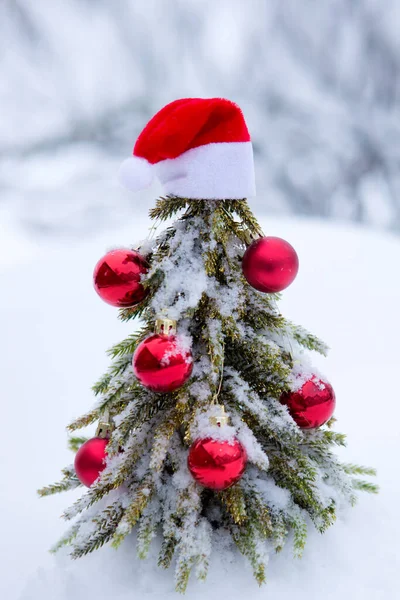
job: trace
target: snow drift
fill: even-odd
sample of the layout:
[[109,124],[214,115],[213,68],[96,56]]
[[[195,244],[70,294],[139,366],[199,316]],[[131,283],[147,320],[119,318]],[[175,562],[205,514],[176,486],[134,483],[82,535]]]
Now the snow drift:
[[[2,294],[1,299],[3,436],[1,509],[4,514],[1,595],[8,600],[82,600],[87,598],[129,600],[147,595],[152,598],[176,597],[172,574],[157,568],[152,557],[145,562],[136,560],[132,537],[116,552],[108,547],[75,562],[62,555],[52,558],[46,552],[65,527],[58,516],[73,498],[64,496],[38,501],[35,488],[57,476],[60,466],[72,459],[65,446],[65,424],[92,404],[90,385],[108,364],[104,349],[125,335],[128,325],[119,323],[113,310],[97,300],[91,285],[92,268],[107,246],[127,244],[145,236],[142,219],[132,230],[116,231],[104,238],[61,249],[54,247],[19,248],[24,242],[15,243],[16,260],[5,260],[7,246],[2,248]],[[262,223],[265,233],[284,237],[295,246],[301,259],[298,280],[284,293],[281,307],[284,314],[326,339],[333,349],[327,361],[313,357],[317,366],[322,365],[334,386],[338,401],[336,414],[339,429],[348,434],[349,446],[345,453],[346,461],[362,462],[378,468],[379,497],[362,496],[357,507],[347,513],[323,536],[311,529],[303,560],[293,560],[290,545],[270,562],[267,585],[260,589],[240,556],[214,553],[210,574],[205,585],[192,580],[186,597],[192,599],[221,596],[263,598],[349,598],[355,596],[370,600],[394,598],[399,564],[397,545],[400,528],[397,513],[397,463],[399,406],[396,387],[400,325],[397,315],[400,292],[397,278],[400,241],[354,228],[349,229],[313,222],[268,220]]]

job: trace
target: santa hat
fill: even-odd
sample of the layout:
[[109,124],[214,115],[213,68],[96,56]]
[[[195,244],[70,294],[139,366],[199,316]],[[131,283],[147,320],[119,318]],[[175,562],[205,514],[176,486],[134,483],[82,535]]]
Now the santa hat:
[[130,190],[138,191],[149,186],[155,176],[160,180],[167,194],[180,197],[196,199],[239,199],[255,195],[253,152],[249,133],[241,110],[234,102],[220,98],[205,99],[197,98],[188,98],[174,101],[162,108],[149,122],[139,136],[133,150],[133,156],[125,161],[120,167],[119,176],[121,183]]

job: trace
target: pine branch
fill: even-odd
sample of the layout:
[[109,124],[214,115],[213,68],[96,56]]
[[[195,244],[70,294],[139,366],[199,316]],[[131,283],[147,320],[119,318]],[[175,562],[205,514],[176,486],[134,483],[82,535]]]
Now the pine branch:
[[179,425],[179,419],[176,410],[171,410],[166,416],[165,420],[155,429],[150,460],[149,467],[156,472],[160,472],[163,467],[171,439]]
[[113,380],[124,372],[127,366],[131,364],[131,356],[121,356],[119,359],[115,360],[105,375],[102,376],[98,381],[92,388],[93,391],[96,396],[100,394],[105,394],[108,390]]
[[142,388],[137,394],[134,400],[130,401],[129,410],[124,417],[119,423],[117,428],[111,437],[109,447],[113,450],[120,446],[125,446],[128,438],[132,431],[138,429],[148,422],[159,412],[170,407],[178,401],[179,397],[179,393],[173,394],[154,394]]
[[186,589],[192,567],[197,563],[201,563],[203,559],[201,553],[198,552],[196,548],[197,535],[202,523],[200,516],[201,506],[201,492],[196,484],[192,482],[185,488],[178,492],[177,501],[177,509],[176,513],[179,535],[178,547],[179,553],[177,564],[175,580],[176,582],[176,592],[184,593]]
[[[62,518],[69,521],[75,518],[78,514],[83,512],[103,497],[107,493],[105,490],[104,494],[99,492],[93,488],[91,488],[82,496],[63,512]],[[112,487],[110,489],[106,491],[111,491]]]
[[274,531],[273,524],[271,518],[271,510],[263,501],[258,493],[254,489],[250,488],[245,490],[246,509],[249,521],[251,521],[261,537],[267,539],[273,537]]
[[253,340],[232,340],[230,345],[226,349],[226,365],[231,366],[241,374],[244,380],[250,384],[254,390],[261,394],[279,398],[285,390],[287,386],[287,379],[290,372],[290,366],[284,362],[282,353],[278,346],[263,342],[258,336]]
[[150,309],[149,306],[153,296],[158,286],[155,285],[158,280],[158,276],[156,276],[143,282],[143,287],[149,290],[146,297],[138,306],[125,308],[120,309],[118,315],[119,319],[123,322],[127,322],[134,319],[139,318],[144,318]]
[[352,475],[361,475],[376,476],[377,474],[376,469],[350,463],[346,463],[342,465],[342,466],[345,472]]
[[318,518],[312,517],[314,524],[317,528],[320,533],[323,533],[330,527],[334,524],[337,518],[336,509],[336,505],[335,500],[332,499],[330,505],[323,510],[319,516],[319,521]]
[[175,584],[175,591],[179,593],[184,594],[186,591],[189,580],[190,574],[195,561],[193,557],[189,560],[178,561],[176,572]]
[[273,455],[269,452],[270,468],[269,472],[278,486],[286,488],[290,491],[294,501],[298,506],[306,510],[315,523],[317,520],[324,525],[318,525],[318,528],[327,526],[331,521],[331,511],[326,509],[321,503],[318,497],[318,492],[315,483],[317,474],[315,469],[310,460],[299,452],[297,459],[297,465],[292,459],[289,463],[282,454],[278,454]]
[[79,531],[80,527],[80,523],[78,522],[71,527],[59,540],[50,550],[51,553],[54,554],[64,547],[72,544],[72,543]]
[[284,328],[286,322],[282,316],[277,314],[272,311],[262,310],[254,308],[254,306],[250,304],[243,318],[244,322],[256,331],[263,330],[275,330],[279,332]]
[[301,558],[304,550],[307,539],[307,524],[304,518],[300,515],[296,517],[284,517],[286,522],[291,528],[294,534],[293,539],[294,556],[297,558]]
[[284,546],[286,540],[289,534],[289,528],[286,522],[284,515],[282,510],[277,512],[271,512],[271,520],[273,525],[272,538],[274,546],[276,553],[281,552]]
[[140,393],[142,389],[138,382],[134,378],[133,373],[129,373],[130,380],[123,379],[120,381],[116,381],[109,385],[101,400],[99,401],[97,406],[87,413],[72,422],[67,426],[67,430],[71,432],[84,428],[98,420],[105,411],[109,410],[112,414],[116,405],[122,410],[128,403],[134,399],[136,393]]
[[38,495],[42,497],[53,495],[62,492],[71,490],[76,488],[82,485],[75,473],[73,465],[63,469],[64,478],[59,482],[42,488],[37,491]]
[[346,447],[346,435],[330,430],[332,429],[322,429],[315,431],[304,431],[304,442],[302,445],[302,450],[306,453],[310,451],[314,455],[316,454],[323,457],[329,450],[333,446]]
[[159,514],[159,510],[154,509],[150,510],[146,510],[152,506],[149,504],[143,512],[143,513],[139,520],[137,540],[137,554],[140,559],[145,559],[148,554],[152,540],[156,534],[156,529],[161,519],[161,515]]
[[106,353],[113,359],[127,355],[128,355],[127,359],[130,362],[132,355],[136,349],[137,345],[150,333],[146,327],[140,329],[140,330],[132,334],[122,341],[115,345],[110,348]]
[[158,199],[154,208],[149,211],[149,215],[152,220],[159,220],[164,221],[169,219],[182,209],[186,208],[190,201],[188,199],[171,196],[166,196]]
[[366,481],[356,479],[352,479],[352,484],[354,489],[361,491],[376,494],[380,493],[379,492],[379,486]]
[[259,396],[251,388],[235,371],[229,368],[223,387],[223,401],[228,405],[233,406],[253,432],[268,456],[271,451],[283,452],[287,458],[296,458],[302,454],[299,445],[303,444],[304,434],[301,430],[288,415],[285,408],[279,402],[272,398]]
[[73,546],[73,550],[70,556],[74,559],[80,558],[101,547],[111,539],[123,515],[123,508],[120,500],[118,500],[110,505],[97,516],[92,519],[92,522],[95,528],[83,537],[83,539],[76,540]]
[[234,485],[236,486],[231,487],[224,491],[220,493],[220,497],[222,502],[225,506],[234,523],[240,525],[244,523],[248,518],[246,510],[246,505],[245,496],[242,490],[238,484]]
[[149,501],[153,492],[153,485],[148,476],[135,492],[134,498],[125,510],[122,518],[113,536],[112,547],[117,548],[137,523]]
[[328,355],[329,348],[326,344],[317,337],[309,333],[300,326],[296,326],[289,322],[287,322],[287,325],[291,334],[296,341],[302,346],[308,349],[308,350],[317,352],[324,356]]
[[70,437],[68,441],[68,446],[71,451],[75,453],[79,450],[79,448],[90,438],[86,437],[78,436],[73,436],[75,437]]
[[175,551],[178,541],[172,537],[168,537],[163,540],[160,551],[158,559],[158,566],[167,569],[170,567]]
[[257,220],[253,214],[248,204],[247,200],[243,199],[244,200],[232,200],[224,201],[223,206],[226,211],[230,213],[236,213],[241,220],[242,224],[246,226],[246,227],[250,232],[255,237],[264,235],[262,230]]
[[242,554],[247,557],[253,569],[253,574],[257,582],[260,586],[266,582],[265,567],[265,563],[261,558],[258,551],[257,542],[257,534],[250,522],[247,522],[239,528],[233,529],[231,533],[235,543]]
[[[154,283],[151,287],[158,288],[160,284],[163,279],[163,273],[161,269],[154,270],[155,266],[160,264],[163,259],[170,254],[170,244],[175,236],[177,232],[176,224],[167,228],[161,234],[157,236],[155,244],[156,246],[152,256],[152,263],[153,267],[152,271],[153,275],[151,276],[150,281],[154,278]],[[178,222],[185,220],[183,216]]]
[[[215,396],[218,392],[218,389],[221,379],[225,356],[224,347],[224,336],[222,330],[221,323],[216,320],[212,320],[203,331],[203,338],[206,344],[208,357],[209,356],[211,369],[210,378],[212,382],[212,388]],[[212,325],[212,331],[211,328],[211,323]]]
[[91,411],[80,417],[71,423],[67,426],[67,430],[71,432],[84,428],[98,420],[100,417],[100,409],[96,408],[91,410]]

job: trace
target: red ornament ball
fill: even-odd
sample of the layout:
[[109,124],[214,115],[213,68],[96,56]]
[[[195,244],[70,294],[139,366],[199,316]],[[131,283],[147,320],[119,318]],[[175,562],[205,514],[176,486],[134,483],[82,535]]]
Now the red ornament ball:
[[233,443],[226,441],[220,441],[210,438],[196,440],[189,450],[188,461],[188,466],[191,474],[196,481],[201,485],[207,488],[215,490],[224,490],[235,484],[242,476],[246,466],[247,458],[245,450],[238,440],[234,439]]
[[298,272],[299,262],[297,254],[293,247],[283,239],[276,237],[263,237],[255,240],[247,249],[242,260],[242,268],[243,274],[249,284],[257,290],[266,293],[274,293],[282,291],[290,285],[294,280]]
[[98,261],[93,274],[94,287],[99,296],[107,303],[116,307],[131,307],[141,302],[148,293],[140,282],[140,278],[142,274],[147,272],[149,265],[142,255],[135,251],[124,249],[119,249],[110,251]]
[[109,440],[105,438],[96,437],[87,441],[81,446],[76,454],[74,463],[76,474],[82,484],[89,487],[94,483],[104,469],[106,465],[105,461],[106,457],[106,450]]
[[314,377],[305,382],[298,391],[290,392],[283,394],[281,398],[281,402],[288,406],[290,414],[299,427],[306,429],[318,428],[328,421],[333,415],[336,403],[335,393],[331,385]]
[[133,368],[135,375],[143,386],[155,392],[162,393],[169,393],[181,387],[190,377],[193,367],[193,362],[190,350],[180,347],[179,342],[175,335],[153,334],[138,345],[133,357]]

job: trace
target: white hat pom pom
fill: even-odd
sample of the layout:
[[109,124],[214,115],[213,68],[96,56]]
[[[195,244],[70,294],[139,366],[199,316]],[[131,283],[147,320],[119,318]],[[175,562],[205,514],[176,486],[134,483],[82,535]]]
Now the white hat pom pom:
[[152,165],[146,160],[140,157],[133,156],[125,160],[124,160],[119,169],[118,175],[118,179],[121,185],[132,191],[138,191],[146,188],[150,186],[153,180],[154,176]]

